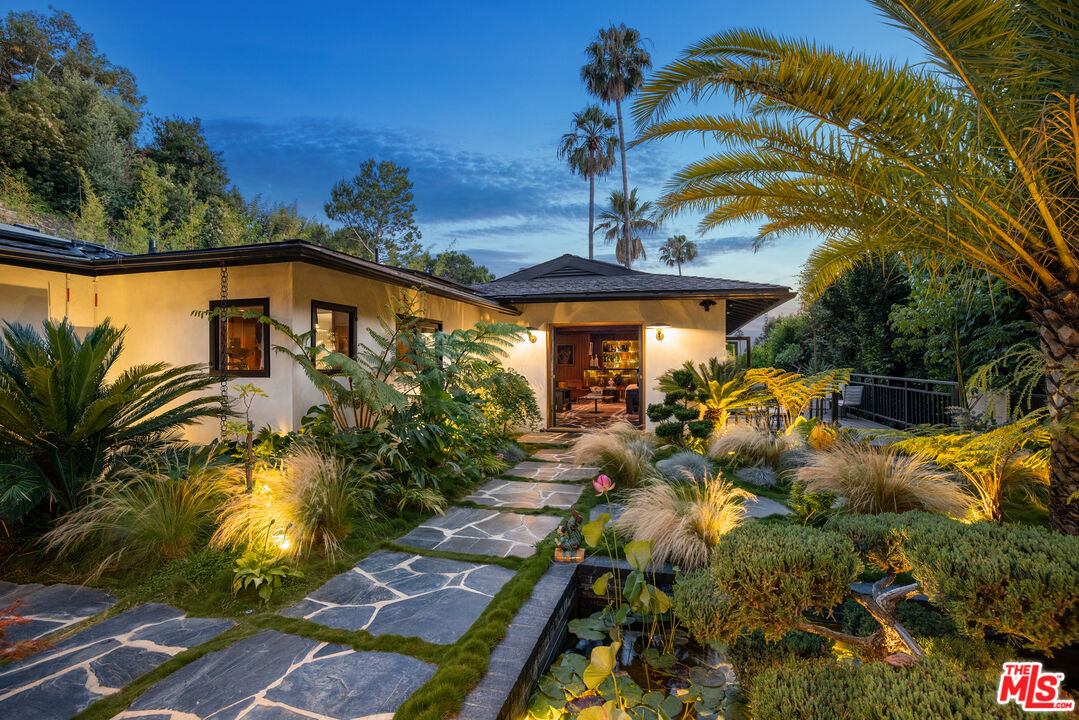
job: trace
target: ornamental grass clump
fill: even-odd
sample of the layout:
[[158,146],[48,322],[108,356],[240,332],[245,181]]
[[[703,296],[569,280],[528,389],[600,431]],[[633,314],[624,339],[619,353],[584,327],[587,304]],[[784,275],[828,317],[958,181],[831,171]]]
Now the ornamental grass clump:
[[712,464],[708,459],[698,453],[688,450],[683,450],[655,463],[656,468],[668,481],[692,481],[699,482],[705,480],[712,472]]
[[740,424],[728,424],[724,429],[713,436],[708,449],[709,456],[717,462],[727,464],[733,463],[770,468],[777,471],[782,470],[782,457],[788,446],[786,439],[750,425]]
[[220,445],[201,448],[173,447],[138,458],[90,487],[89,498],[83,506],[63,516],[55,527],[41,538],[45,547],[62,555],[71,555],[77,551],[99,557],[98,572],[110,566],[173,560],[184,556],[201,545],[211,532],[214,515],[225,497],[224,489],[230,470]]
[[260,547],[269,542],[285,556],[302,556],[319,546],[328,557],[335,557],[343,540],[350,534],[357,519],[371,509],[375,495],[362,476],[346,461],[334,453],[322,450],[313,445],[300,445],[295,448],[276,466],[262,469],[257,473],[254,491],[248,494],[242,484],[233,484],[221,513],[220,524],[213,538],[215,545],[238,548]]
[[638,429],[626,422],[617,422],[606,428],[587,433],[578,438],[573,445],[575,463],[597,466],[623,487],[635,487],[648,478],[658,476],[652,461],[657,445],[654,436]]
[[653,541],[653,560],[657,563],[668,562],[685,569],[698,569],[706,566],[720,537],[742,523],[746,516],[743,501],[755,497],[746,491],[736,488],[717,474],[698,482],[653,480],[638,488],[628,491],[623,501],[626,509],[615,524],[617,532],[635,541]]
[[829,452],[817,453],[806,467],[800,468],[795,475],[810,493],[834,492],[843,499],[841,509],[846,512],[867,514],[898,513],[914,510],[944,513],[957,517],[967,516],[973,500],[950,476],[924,457],[903,455],[895,451],[839,443]]

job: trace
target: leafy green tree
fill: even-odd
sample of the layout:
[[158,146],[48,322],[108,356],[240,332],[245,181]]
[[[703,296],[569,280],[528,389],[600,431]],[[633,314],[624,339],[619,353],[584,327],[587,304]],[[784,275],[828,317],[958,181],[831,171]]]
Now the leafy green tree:
[[212,150],[204,135],[200,119],[196,117],[189,120],[181,117],[155,118],[152,122],[152,139],[147,149],[149,158],[159,166],[171,168],[171,179],[174,184],[193,188],[196,198],[204,203],[213,197],[224,197],[228,181],[227,173],[220,152]]
[[[630,196],[622,108],[622,101],[643,85],[644,72],[652,66],[650,54],[643,48],[640,32],[623,24],[599,30],[596,38],[585,50],[587,61],[581,70],[581,76],[589,93],[598,97],[605,103],[614,103],[616,109],[622,176],[622,197]],[[621,240],[625,248],[631,248],[631,221],[627,213],[622,229],[623,236]],[[636,254],[628,254],[619,260],[629,267]]]
[[660,246],[660,259],[670,267],[677,266],[679,275],[682,276],[681,265],[695,260],[699,252],[696,243],[687,239],[683,233],[668,238],[664,245]]
[[647,257],[641,236],[653,234],[660,226],[651,216],[652,202],[639,202],[636,187],[630,193],[628,202],[624,201],[625,196],[617,190],[612,191],[610,198],[610,208],[600,213],[601,222],[596,225],[596,230],[605,230],[605,239],[609,243],[613,240],[616,244],[616,257],[619,262],[629,268],[634,260]]
[[596,105],[590,105],[580,112],[575,113],[571,131],[563,135],[558,150],[558,157],[567,161],[572,173],[587,177],[589,181],[589,232],[588,237],[589,259],[594,259],[594,221],[595,177],[608,174],[614,164],[614,151],[619,139],[612,131],[616,120]]
[[32,82],[42,77],[58,80],[66,71],[93,83],[131,108],[137,110],[144,100],[139,94],[134,77],[129,70],[113,63],[99,50],[92,35],[80,29],[70,14],[51,8],[51,15],[34,12],[10,12],[0,23],[0,95],[23,83]]
[[[1079,116],[1075,80],[1079,73],[1079,7],[1071,0],[916,0],[875,0],[874,6],[924,48],[930,62],[897,64],[877,57],[836,51],[817,43],[780,38],[763,31],[728,30],[695,44],[683,57],[655,75],[634,110],[645,140],[693,134],[726,142],[726,149],[679,172],[660,204],[666,213],[692,209],[704,213],[702,228],[764,218],[761,239],[806,230],[825,233],[826,239],[810,256],[803,293],[813,298],[867,253],[930,257],[968,266],[997,278],[1028,301],[1046,361],[1049,402],[1054,417],[1069,426],[1078,389],[1062,378],[1079,363],[1079,265],[1075,146],[1079,143]],[[1079,432],[1065,428],[1052,441],[1050,514],[1054,529],[1079,534],[1079,503],[1067,503],[1079,489]],[[721,116],[667,117],[679,98],[705,99],[723,92],[737,98],[741,111]]]
[[163,241],[167,225],[166,217],[168,212],[166,201],[167,181],[159,175],[152,161],[142,161],[138,167],[138,191],[135,204],[127,209],[121,223],[119,249],[127,252],[138,253],[155,252],[159,243]]
[[966,400],[966,381],[973,370],[994,361],[1019,344],[1032,344],[1033,334],[1026,303],[1008,290],[1003,281],[961,267],[941,271],[919,262],[907,272],[910,295],[907,303],[893,306],[889,319],[896,332],[895,347],[908,349],[923,359],[925,377],[959,381],[961,397]]
[[117,373],[113,368],[123,351],[124,331],[105,321],[80,338],[67,320],[57,323],[45,321],[42,333],[27,325],[5,323],[4,342],[0,349],[0,439],[5,447],[5,464],[0,467],[0,515],[15,521],[46,500],[52,509],[70,510],[80,504],[87,484],[102,477],[133,451],[139,451],[202,418],[218,416],[223,412],[218,396],[201,392],[217,382],[197,365],[171,366],[165,363],[144,364]]
[[82,190],[83,194],[79,211],[75,218],[75,234],[78,239],[89,242],[105,245],[109,242],[106,211],[104,205],[94,192],[87,174],[80,168],[79,173],[82,184]]
[[406,265],[410,259],[422,251],[419,242],[421,234],[414,221],[413,184],[408,177],[408,170],[388,161],[377,162],[370,158],[361,165],[359,174],[348,180],[343,179],[334,184],[329,201],[323,206],[328,219],[343,223],[349,232],[349,242],[342,249],[378,262],[383,261],[391,265]]
[[495,279],[495,275],[482,265],[476,265],[473,259],[466,254],[456,251],[451,249],[432,256],[428,250],[408,264],[410,268],[419,270],[465,285],[479,284],[489,282]]

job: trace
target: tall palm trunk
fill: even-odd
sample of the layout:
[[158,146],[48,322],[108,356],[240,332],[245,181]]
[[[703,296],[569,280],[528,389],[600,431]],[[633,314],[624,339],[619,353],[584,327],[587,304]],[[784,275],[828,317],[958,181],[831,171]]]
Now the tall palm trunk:
[[615,101],[618,126],[624,203],[623,201],[623,237],[625,258],[624,263],[627,269],[631,267],[631,252],[630,231],[628,175],[624,137],[623,119],[621,107],[621,99],[616,97]]
[[681,270],[681,263],[682,262],[678,261],[677,262],[678,275],[680,276],[682,275]]
[[589,151],[589,180],[590,184],[589,205],[588,257],[592,261],[594,258],[594,243],[593,239],[594,233],[594,196],[595,174],[595,151],[590,146]]
[[[1074,369],[1079,363],[1079,296],[1069,291],[1057,303],[1055,308],[1043,305],[1032,312],[1041,343],[1050,365],[1046,378],[1046,388],[1050,415],[1053,420],[1069,421],[1079,398],[1079,387],[1063,378],[1062,368]],[[1071,424],[1064,421],[1064,429],[1054,434],[1051,444],[1049,498],[1049,519],[1051,528],[1066,534],[1079,534],[1079,499],[1068,503],[1069,497],[1079,491],[1079,436],[1066,428]]]

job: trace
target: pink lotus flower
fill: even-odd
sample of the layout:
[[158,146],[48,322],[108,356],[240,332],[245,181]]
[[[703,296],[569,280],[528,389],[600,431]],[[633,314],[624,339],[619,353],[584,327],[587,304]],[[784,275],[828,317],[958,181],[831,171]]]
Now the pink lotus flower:
[[601,495],[613,489],[614,483],[609,476],[601,473],[593,482],[593,486],[597,493],[597,495]]

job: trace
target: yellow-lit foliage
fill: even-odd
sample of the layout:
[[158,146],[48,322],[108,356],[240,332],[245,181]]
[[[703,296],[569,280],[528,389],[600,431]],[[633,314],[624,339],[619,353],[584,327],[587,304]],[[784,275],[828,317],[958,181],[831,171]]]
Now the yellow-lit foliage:
[[835,429],[823,423],[815,423],[808,434],[807,443],[811,449],[819,451],[826,451],[833,447],[837,441],[838,435]]
[[700,482],[673,482],[654,480],[627,492],[624,501],[626,509],[615,525],[617,531],[635,541],[648,540],[653,542],[652,558],[655,563],[670,562],[687,571],[707,567],[713,549],[721,536],[740,524],[746,516],[743,500],[755,498],[752,494],[737,488],[717,474]]
[[713,436],[708,449],[709,456],[717,462],[726,463],[733,461],[758,466],[771,468],[778,471],[781,467],[781,455],[788,447],[787,437],[776,436],[769,432],[747,424],[730,424]]
[[1049,482],[1049,429],[1045,426],[1046,411],[1040,409],[1001,427],[984,432],[942,432],[923,435],[907,434],[893,447],[909,452],[920,453],[933,458],[939,464],[958,473],[968,484],[978,500],[978,515],[987,520],[1000,520],[1003,497],[1010,491],[1019,491],[1039,503]]
[[310,446],[299,446],[288,454],[279,465],[257,471],[254,492],[246,493],[243,484],[238,482],[229,488],[229,497],[222,509],[218,528],[213,537],[214,545],[238,548],[274,546],[285,556],[305,555],[318,545],[331,558],[339,551],[340,542],[348,536],[361,512],[370,506],[373,495],[355,479],[351,468],[343,459]]

